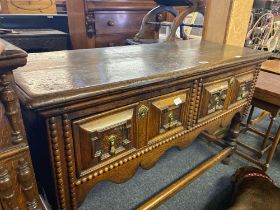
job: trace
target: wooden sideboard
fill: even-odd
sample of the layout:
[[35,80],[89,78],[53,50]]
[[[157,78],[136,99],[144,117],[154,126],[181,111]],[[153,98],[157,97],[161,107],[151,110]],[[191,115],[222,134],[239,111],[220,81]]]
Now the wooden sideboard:
[[0,209],[9,210],[22,209],[20,210],[29,209],[27,210],[36,209],[45,209],[45,208],[40,199],[34,174],[28,145],[23,124],[18,98],[14,90],[14,80],[12,70],[25,65],[27,54],[18,48],[0,39]]
[[249,108],[259,71],[259,66],[270,54],[249,49],[192,40],[168,43],[83,50],[66,51],[32,54],[28,58],[28,65],[15,72],[18,93],[22,104],[23,114],[34,160],[34,166],[38,172],[38,177],[54,209],[78,209],[88,192],[99,182],[105,180],[121,183],[131,178],[139,167],[150,169],[164,153],[171,147],[183,148],[190,145],[201,132],[206,131],[211,134],[220,129],[226,129],[231,122],[226,139],[227,144],[234,147],[238,134],[240,120],[245,116]]
[[124,45],[127,38],[133,38],[140,28],[144,15],[156,5],[153,0],[111,0],[69,0],[67,3],[68,19],[70,35],[73,49],[84,48],[106,47]]

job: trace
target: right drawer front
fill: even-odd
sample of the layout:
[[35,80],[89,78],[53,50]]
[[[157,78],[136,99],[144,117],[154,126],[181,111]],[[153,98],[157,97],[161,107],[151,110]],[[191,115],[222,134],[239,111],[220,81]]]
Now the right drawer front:
[[148,124],[147,129],[148,133],[148,140],[150,140],[158,135],[166,133],[176,128],[181,127],[185,124],[186,118],[186,104],[188,100],[189,89],[180,91],[149,100],[150,108],[148,119]]
[[229,100],[230,94],[229,86],[230,82],[230,78],[228,78],[223,80],[219,81],[212,82],[204,84],[203,90],[202,93],[202,99],[200,105],[200,114],[199,112],[200,118],[201,118],[214,113],[224,110],[226,105],[226,101]]
[[236,76],[235,82],[233,87],[233,91],[231,99],[231,104],[236,103],[234,102],[242,101],[248,98],[249,94],[250,94],[253,81],[254,77],[254,73],[252,72],[248,72],[250,73],[241,74]]

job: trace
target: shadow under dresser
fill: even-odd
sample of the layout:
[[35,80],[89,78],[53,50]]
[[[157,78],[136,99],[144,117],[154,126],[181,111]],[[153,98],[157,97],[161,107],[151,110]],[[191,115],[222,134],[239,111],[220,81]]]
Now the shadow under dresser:
[[[157,44],[81,50],[53,52],[29,55],[27,66],[21,68],[15,72],[15,78],[20,99],[37,177],[54,209],[77,209],[82,203],[87,194],[97,182],[104,180],[110,180],[117,183],[121,183],[131,178],[139,166],[145,169],[151,168],[165,151],[172,147],[183,148],[190,145],[201,132],[205,131],[212,133],[231,124],[231,128],[240,122],[240,118],[245,116],[249,108],[259,70],[259,66],[270,54],[249,49],[222,45],[196,40]],[[239,133],[234,129],[229,129],[228,145],[234,146]]]

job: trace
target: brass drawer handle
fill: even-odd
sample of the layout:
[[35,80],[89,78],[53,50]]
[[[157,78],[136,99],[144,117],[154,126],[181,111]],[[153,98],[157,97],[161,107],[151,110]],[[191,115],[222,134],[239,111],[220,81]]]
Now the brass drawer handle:
[[169,128],[172,128],[176,126],[177,122],[175,119],[173,112],[170,112],[168,116],[169,120]]
[[109,20],[107,23],[108,26],[115,26],[115,22],[113,20]]
[[116,149],[115,145],[117,138],[115,135],[110,135],[112,136],[109,136],[108,140],[110,145],[110,150],[109,152],[112,156],[113,155],[116,153]]
[[145,118],[147,116],[149,109],[147,106],[143,105],[139,108],[138,112],[138,116],[141,118]]

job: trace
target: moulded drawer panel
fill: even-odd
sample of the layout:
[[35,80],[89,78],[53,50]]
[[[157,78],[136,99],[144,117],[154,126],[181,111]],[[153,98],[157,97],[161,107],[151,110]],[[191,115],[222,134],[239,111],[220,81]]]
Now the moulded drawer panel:
[[128,152],[135,150],[137,143],[136,129],[135,112],[136,106],[131,106],[107,112],[97,115],[90,116],[86,118],[80,119],[73,122],[74,136],[74,142],[76,150],[76,157],[79,171],[81,172],[90,168],[95,167],[99,164],[109,161]]

